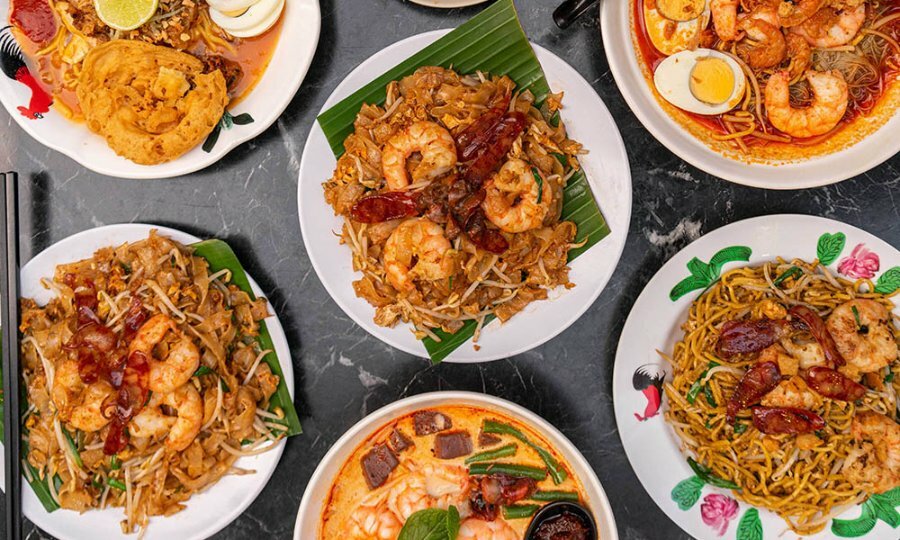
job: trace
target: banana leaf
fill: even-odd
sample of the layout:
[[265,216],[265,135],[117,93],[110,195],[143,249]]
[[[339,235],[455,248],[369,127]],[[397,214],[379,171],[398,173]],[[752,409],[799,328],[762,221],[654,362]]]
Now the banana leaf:
[[[547,80],[521,25],[512,0],[498,0],[475,17],[410,57],[321,114],[318,121],[336,158],[344,153],[343,141],[354,130],[353,123],[362,104],[382,104],[386,97],[385,88],[388,83],[413,73],[419,67],[437,65],[464,73],[472,73],[478,70],[496,75],[508,75],[517,85],[517,90],[529,89],[536,96],[536,103],[542,103],[550,91]],[[585,174],[580,171],[570,179],[564,192],[562,219],[573,221],[577,226],[576,242],[585,244],[569,252],[570,262],[609,234],[610,230],[594,198]],[[476,325],[475,321],[470,321],[454,334],[436,331],[441,341],[425,338],[424,344],[433,362],[440,362],[473,336]]]
[[[227,268],[232,276],[231,282],[249,295],[251,299],[256,299],[243,268],[231,248],[224,241],[213,239],[193,244],[194,252],[208,261],[211,274]],[[263,360],[280,380],[278,388],[270,400],[270,411],[280,407],[285,416],[283,422],[288,428],[286,436],[301,434],[302,430],[296,410],[284,380],[283,372],[278,357],[274,352],[266,356]],[[50,512],[59,509],[59,505],[55,502],[50,494],[46,478],[42,480],[38,477],[38,471],[24,460],[22,465],[27,468],[26,478],[30,478],[29,484],[46,510]],[[258,340],[261,350],[276,350],[264,321],[261,321]],[[28,451],[27,442],[22,441],[22,455],[27,457]],[[2,418],[4,403],[2,392],[0,392],[0,418]],[[3,422],[0,420],[0,440],[2,440],[5,432]],[[22,404],[24,413],[26,401],[23,388]],[[0,386],[4,376],[0,368]]]
[[[211,239],[191,245],[195,253],[208,261],[211,274],[227,268],[231,273],[231,282],[249,295],[251,299],[256,299],[244,270],[230,246],[223,241],[216,239]],[[284,379],[278,356],[274,353],[266,355],[263,360],[280,380],[277,390],[270,400],[270,411],[280,407],[285,416],[283,422],[288,426],[287,436],[299,435],[302,431],[296,410]],[[261,350],[276,350],[264,321],[260,321],[258,342]]]

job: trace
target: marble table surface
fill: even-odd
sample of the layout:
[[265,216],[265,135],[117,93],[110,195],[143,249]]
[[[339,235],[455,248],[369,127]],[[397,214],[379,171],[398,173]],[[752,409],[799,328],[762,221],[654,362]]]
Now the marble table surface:
[[[284,326],[291,345],[296,379],[296,401],[305,433],[290,440],[276,473],[253,505],[216,538],[290,538],[302,492],[318,461],[341,434],[364,415],[399,398],[432,390],[472,390],[496,395],[528,407],[561,429],[581,450],[594,467],[611,500],[622,539],[689,538],[658,509],[640,485],[625,457],[614,420],[611,384],[615,348],[625,319],[642,287],[671,255],[700,235],[742,218],[777,213],[803,213],[831,217],[862,228],[900,247],[900,158],[895,157],[865,174],[830,187],[800,191],[776,192],[742,187],[717,179],[682,162],[649,135],[629,110],[615,84],[602,48],[595,11],[564,32],[552,25],[553,0],[517,0],[523,24],[530,38],[569,61],[593,86],[613,113],[629,150],[634,187],[634,207],[624,255],[610,283],[591,309],[566,331],[543,346],[519,356],[482,365],[439,365],[399,352],[369,336],[340,310],[317,280],[299,234],[296,199],[299,159],[310,127],[327,96],[349,71],[376,51],[400,39],[426,31],[457,26],[479,11],[479,7],[442,11],[395,0],[321,0],[323,21],[318,51],[306,81],[282,117],[262,135],[231,152],[216,165],[188,177],[159,181],[127,181],[93,174],[70,159],[35,142],[16,126],[5,110],[0,110],[0,170],[17,170],[25,181],[21,190],[23,261],[65,236],[100,225],[136,221],[175,227],[202,237],[218,237],[228,241],[268,295]],[[47,535],[27,524],[28,539]]]

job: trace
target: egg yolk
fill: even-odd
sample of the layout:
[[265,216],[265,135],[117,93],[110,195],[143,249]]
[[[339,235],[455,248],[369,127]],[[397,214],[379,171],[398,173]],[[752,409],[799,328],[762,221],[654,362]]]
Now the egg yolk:
[[732,95],[735,85],[735,78],[731,67],[723,60],[719,58],[702,58],[697,60],[690,74],[690,90],[694,97],[703,102],[713,105],[718,105],[726,102]]

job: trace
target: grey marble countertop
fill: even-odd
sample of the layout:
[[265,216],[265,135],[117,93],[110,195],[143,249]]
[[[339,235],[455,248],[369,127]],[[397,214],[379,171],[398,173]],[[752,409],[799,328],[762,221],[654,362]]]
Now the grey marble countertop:
[[[479,7],[442,11],[418,6],[399,0],[322,0],[322,34],[315,60],[304,84],[278,123],[207,170],[186,177],[160,181],[129,181],[100,176],[32,140],[0,109],[0,170],[15,169],[26,181],[21,189],[23,262],[53,243],[76,232],[106,224],[136,221],[175,227],[202,237],[217,237],[227,240],[266,292],[283,323],[291,345],[296,376],[296,401],[305,433],[290,440],[277,470],[264,491],[242,516],[218,534],[217,538],[290,538],[298,505],[310,475],[331,444],[362,416],[401,397],[433,390],[472,390],[500,396],[531,409],[558,427],[578,446],[596,470],[611,500],[622,539],[688,538],[656,506],[638,482],[624,454],[614,420],[611,383],[615,348],[626,316],[641,289],[666,260],[692,240],[723,225],[748,217],[777,213],[806,213],[834,218],[864,229],[900,247],[900,160],[897,156],[865,174],[827,188],[781,192],[745,188],[723,181],[687,165],[652,138],[627,107],[617,89],[601,47],[598,23],[588,16],[566,31],[557,30],[550,17],[557,0],[517,0],[523,24],[531,39],[566,59],[594,86],[615,117],[629,150],[634,187],[634,208],[625,252],[609,285],[590,310],[565,332],[541,347],[516,357],[480,365],[433,365],[382,344],[353,323],[330,298],[313,271],[298,230],[296,194],[300,155],[314,118],[332,89],[358,64],[390,43],[417,33],[456,26],[479,11]],[[28,524],[29,539],[46,536]]]

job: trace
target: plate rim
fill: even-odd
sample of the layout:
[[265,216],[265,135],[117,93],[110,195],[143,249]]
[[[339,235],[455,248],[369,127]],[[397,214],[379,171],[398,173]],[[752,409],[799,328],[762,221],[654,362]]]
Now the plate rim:
[[614,513],[607,494],[594,469],[577,446],[558,428],[540,415],[517,403],[489,394],[469,391],[447,390],[438,390],[409,396],[387,404],[359,419],[332,444],[317,466],[306,486],[298,508],[293,533],[293,540],[305,540],[300,537],[301,518],[310,510],[316,495],[310,491],[325,480],[326,469],[346,445],[365,431],[372,431],[391,421],[398,411],[421,403],[425,406],[438,407],[438,403],[426,405],[432,401],[457,402],[466,405],[472,402],[502,411],[535,429],[543,435],[557,438],[563,447],[572,457],[571,461],[575,461],[586,473],[587,478],[580,477],[585,487],[593,488],[599,496],[599,505],[603,515],[595,508],[595,520],[606,519],[609,526],[610,535],[601,537],[605,540],[619,540]]
[[[520,354],[541,346],[556,337],[580,319],[592,306],[606,288],[621,260],[627,240],[633,209],[633,181],[628,154],[617,123],[602,98],[588,81],[567,62],[553,52],[534,42],[529,42],[536,53],[547,55],[582,80],[593,92],[602,106],[601,113],[605,114],[616,128],[609,146],[615,147],[625,165],[624,173],[626,182],[621,201],[627,209],[621,234],[614,230],[602,241],[615,240],[617,234],[621,236],[618,252],[609,274],[584,305],[580,311],[555,330],[537,341],[525,346],[519,346],[506,352],[482,358],[455,358],[458,348],[442,362],[466,364],[496,361]],[[304,164],[309,162],[306,155],[313,151],[311,147],[314,134],[324,136],[318,121],[314,121],[301,156],[297,187],[298,211],[301,233],[307,254],[320,282],[330,297],[346,315],[370,335],[385,344],[412,355],[422,358],[428,358],[427,352],[419,340],[417,350],[398,342],[391,342],[374,333],[369,327],[370,321],[351,310],[332,290],[331,286],[322,277],[324,271],[310,246],[306,224],[303,210],[304,198],[301,194],[304,172]],[[337,102],[336,95],[349,86],[346,81],[391,50],[419,40],[426,41],[425,46],[452,31],[452,29],[440,29],[420,33],[399,40],[381,49],[351,70],[329,95],[320,111],[319,116]],[[590,176],[586,176],[594,194],[599,190],[596,181]]]
[[[822,232],[851,231],[861,236],[876,240],[893,250],[894,259],[900,260],[900,251],[888,242],[862,228],[834,219],[810,214],[788,213],[779,213],[751,217],[723,225],[702,235],[670,257],[653,275],[638,295],[627,316],[616,347],[612,380],[612,398],[618,437],[629,465],[644,492],[664,515],[688,535],[694,534],[682,524],[698,520],[697,516],[686,518],[693,515],[686,511],[677,514],[671,513],[652,493],[647,487],[643,462],[638,460],[636,454],[632,455],[634,443],[630,443],[622,428],[633,411],[625,410],[622,400],[623,380],[631,378],[632,374],[624,371],[634,369],[636,361],[620,360],[628,357],[626,341],[632,327],[640,322],[635,318],[637,306],[644,301],[659,288],[665,276],[673,269],[680,271],[686,259],[701,241],[708,241],[710,236],[722,237],[730,230],[741,228],[757,228],[762,225],[784,220],[789,221],[800,220],[817,225]],[[756,508],[760,514],[773,514],[770,510],[739,501],[741,512],[745,512],[744,508]],[[692,302],[706,291],[693,291],[682,298],[690,297]],[[669,437],[675,437],[668,425],[662,418],[662,428]],[[826,529],[808,538],[828,538]],[[680,320],[668,331],[680,335],[677,325]],[[741,262],[732,268],[753,264],[751,255],[751,262]],[[715,493],[726,493],[730,496],[730,491],[713,488]],[[683,456],[681,451],[676,445],[673,450]],[[679,466],[687,467],[682,458]],[[688,468],[685,478],[691,473]],[[635,465],[642,464],[640,468]]]
[[[742,161],[728,157],[714,150],[680,126],[659,104],[654,96],[649,94],[635,49],[631,40],[631,0],[601,2],[600,21],[603,48],[619,92],[641,124],[656,140],[681,160],[710,175],[738,184],[761,189],[778,190],[807,189],[832,185],[865,173],[881,165],[900,151],[900,137],[889,137],[890,132],[900,127],[900,116],[896,113],[877,129],[860,140],[838,150],[800,161],[769,164]],[[852,151],[861,152],[860,147],[876,137],[878,142],[874,159],[867,156],[852,155]],[[641,73],[641,86],[635,89],[629,83],[632,68]],[[647,93],[653,110],[646,110],[639,105],[639,97]],[[792,180],[796,175],[805,171],[811,178],[801,181]],[[627,43],[621,44],[620,33],[627,30],[628,34]],[[675,135],[666,134],[667,128],[674,128]],[[625,21],[616,10],[622,10]],[[736,173],[728,167],[736,167]]]
[[[87,229],[61,239],[36,253],[20,268],[20,277],[31,264],[40,264],[43,257],[48,257],[52,255],[51,249],[59,249],[72,242],[80,242],[83,238],[107,233],[127,235],[132,232],[148,234],[152,230],[156,230],[164,236],[171,236],[181,243],[186,241],[198,242],[203,240],[190,233],[170,227],[145,223],[116,223]],[[235,522],[256,500],[269,483],[281,460],[288,439],[282,439],[277,446],[267,453],[275,459],[268,471],[257,470],[255,475],[248,475],[249,478],[261,479],[258,486],[251,491],[252,495],[231,510],[218,514],[218,518],[191,538],[208,538]],[[279,361],[286,386],[292,399],[295,397],[294,374],[291,349],[282,325],[273,306],[259,285],[249,273],[245,272],[252,290],[259,297],[265,297],[272,314],[264,320],[270,330],[276,349],[280,346],[289,354],[286,359],[279,356]],[[24,514],[37,527],[60,538],[67,538],[67,531],[62,528],[66,524],[47,526],[45,518],[51,514],[38,505],[40,513],[36,515]],[[90,511],[83,514],[72,513],[71,519],[83,520],[92,518]],[[22,491],[30,490],[23,478]],[[213,492],[217,488],[217,484],[208,487],[208,492]],[[190,499],[185,503],[185,512],[190,509]],[[0,491],[4,490],[4,482],[0,481]],[[152,526],[147,528],[149,535],[153,532]],[[166,516],[156,516],[156,519],[166,519]],[[60,508],[60,512],[71,512]],[[0,454],[0,464],[4,460]]]
[[[111,166],[100,163],[94,163],[80,155],[77,147],[69,147],[52,141],[47,137],[32,128],[28,120],[16,111],[16,104],[9,100],[9,92],[0,92],[0,99],[7,113],[25,134],[46,148],[60,153],[71,159],[81,166],[96,173],[111,177],[125,179],[164,179],[182,176],[203,170],[216,164],[237,147],[261,135],[277,122],[298,93],[315,57],[321,35],[321,9],[319,0],[293,0],[308,3],[307,9],[314,9],[315,16],[310,19],[311,27],[312,44],[304,61],[293,66],[293,77],[288,86],[293,90],[283,96],[282,102],[269,109],[266,122],[253,121],[252,129],[242,131],[228,140],[219,139],[220,147],[213,150],[192,164],[184,164],[166,172],[156,172],[157,166],[167,164],[147,165],[140,166],[129,161],[128,165],[138,166],[133,170],[123,171],[118,169],[115,160]],[[69,123],[82,125],[83,137],[101,137],[88,129],[83,123],[62,118]],[[4,19],[5,23],[0,26],[11,25],[6,14]],[[177,163],[184,155],[166,163]],[[281,46],[281,35],[275,49]],[[254,87],[246,97],[259,89]],[[128,159],[114,154],[115,159]],[[12,0],[8,0],[5,4],[9,5]],[[288,29],[282,28],[281,33]],[[272,66],[267,66],[265,72]],[[238,106],[244,102],[243,98]]]

